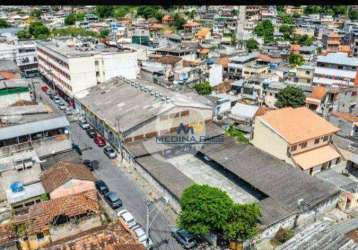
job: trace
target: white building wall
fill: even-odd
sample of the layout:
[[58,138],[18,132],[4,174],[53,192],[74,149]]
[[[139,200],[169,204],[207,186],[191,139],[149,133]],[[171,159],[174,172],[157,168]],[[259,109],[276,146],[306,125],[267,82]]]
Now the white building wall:
[[69,65],[70,79],[71,77],[70,84],[72,88],[72,94],[76,94],[76,93],[86,89],[94,86],[97,84],[94,57],[80,57],[76,58],[70,58],[68,63]]
[[265,229],[260,235],[260,239],[262,239],[273,238],[277,232],[280,228],[289,229],[293,228],[295,223],[296,215],[293,215],[281,221]]
[[122,76],[128,79],[135,79],[138,73],[139,73],[139,69],[137,61],[137,52],[128,52],[130,53],[125,53],[109,54],[96,56],[96,58],[103,60],[103,64],[100,64],[99,70],[103,72],[100,73],[101,77],[101,82],[109,80],[111,78],[118,76]]
[[221,83],[223,82],[223,69],[222,65],[216,64],[213,64],[209,70],[209,82],[212,87],[216,86]]
[[13,60],[15,59],[16,55],[16,47],[14,45],[4,44],[0,44],[0,59]]

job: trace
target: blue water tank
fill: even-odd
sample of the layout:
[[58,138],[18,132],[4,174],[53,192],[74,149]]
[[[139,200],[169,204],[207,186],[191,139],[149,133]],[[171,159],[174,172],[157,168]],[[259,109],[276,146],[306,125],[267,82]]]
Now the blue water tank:
[[15,193],[20,192],[24,190],[23,184],[20,182],[15,182],[11,184],[10,187],[12,191],[13,192]]
[[207,60],[207,65],[211,65],[214,64],[214,60],[210,58],[208,59]]
[[278,65],[274,63],[270,63],[269,66],[270,69],[275,69],[279,66]]

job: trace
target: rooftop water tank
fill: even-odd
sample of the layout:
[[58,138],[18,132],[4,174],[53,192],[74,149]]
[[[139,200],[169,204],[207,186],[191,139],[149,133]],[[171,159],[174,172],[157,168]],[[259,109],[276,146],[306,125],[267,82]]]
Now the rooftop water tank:
[[13,192],[15,193],[20,192],[24,190],[23,184],[20,182],[15,182],[11,184],[10,187],[12,191]]

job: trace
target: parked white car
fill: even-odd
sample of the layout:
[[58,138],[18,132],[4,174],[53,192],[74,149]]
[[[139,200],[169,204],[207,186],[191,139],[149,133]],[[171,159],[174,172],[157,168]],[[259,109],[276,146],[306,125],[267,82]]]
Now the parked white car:
[[[153,246],[153,243],[151,239],[149,237],[149,240],[144,230],[141,226],[137,224],[136,226],[132,228],[133,232],[135,233],[137,237],[139,242],[145,246],[145,247],[149,249],[150,248]],[[147,238],[148,240],[148,245],[147,242]]]
[[66,108],[66,104],[64,103],[60,103],[59,106],[60,111],[61,110],[65,110]]
[[62,103],[61,102],[61,101],[60,97],[56,96],[55,95],[54,99],[53,99],[56,104]]
[[117,213],[117,216],[123,219],[125,223],[130,229],[134,227],[137,224],[134,218],[130,212],[129,212],[125,209],[122,210]]

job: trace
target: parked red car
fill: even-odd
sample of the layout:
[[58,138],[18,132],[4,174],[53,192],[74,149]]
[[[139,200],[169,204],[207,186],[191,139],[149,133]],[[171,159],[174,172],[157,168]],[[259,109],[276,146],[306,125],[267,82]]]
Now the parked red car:
[[47,93],[48,89],[48,87],[44,85],[42,86],[41,87],[42,91],[46,93]]
[[97,134],[94,139],[94,142],[100,147],[102,147],[106,145],[105,139],[101,136]]

